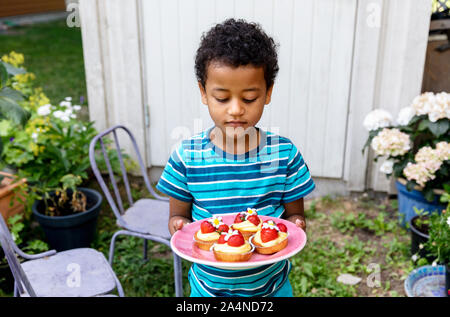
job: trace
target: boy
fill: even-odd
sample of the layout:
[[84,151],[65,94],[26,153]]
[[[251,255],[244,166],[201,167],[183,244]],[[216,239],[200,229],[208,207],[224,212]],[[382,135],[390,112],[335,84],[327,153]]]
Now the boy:
[[[300,153],[288,138],[279,136],[256,127],[266,105],[270,103],[274,80],[278,71],[276,44],[258,25],[240,20],[229,19],[213,27],[202,39],[196,57],[195,67],[202,101],[207,107],[215,126],[186,140],[172,153],[157,186],[160,191],[170,196],[170,210],[169,229],[172,234],[187,223],[211,217],[215,214],[232,213],[256,207],[258,214],[285,218],[305,230],[303,198],[314,189],[315,185]],[[194,263],[189,272],[191,296],[292,296],[292,290],[287,277],[291,268],[288,259],[274,264],[243,270],[225,270]]]

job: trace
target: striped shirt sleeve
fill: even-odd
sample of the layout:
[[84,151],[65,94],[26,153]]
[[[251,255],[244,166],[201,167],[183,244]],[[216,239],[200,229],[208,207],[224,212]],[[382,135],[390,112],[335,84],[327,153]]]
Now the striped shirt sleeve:
[[311,177],[309,169],[307,165],[304,161],[302,155],[294,144],[292,144],[292,148],[289,157],[287,167],[287,174],[284,192],[281,201],[283,203],[287,203],[292,202],[301,198],[312,192],[315,187],[315,184]]
[[156,188],[162,192],[172,197],[181,201],[188,202],[193,201],[193,197],[188,188],[187,181],[186,172],[186,168],[185,164],[183,160],[183,149],[181,144],[177,149],[173,151],[167,163],[159,181]]

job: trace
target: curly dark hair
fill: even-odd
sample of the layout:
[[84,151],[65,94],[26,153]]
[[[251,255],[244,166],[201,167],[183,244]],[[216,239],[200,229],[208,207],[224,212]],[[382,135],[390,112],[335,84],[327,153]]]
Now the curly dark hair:
[[242,19],[237,20],[230,18],[221,23],[214,26],[207,33],[202,35],[201,42],[196,54],[195,63],[195,68],[197,80],[205,87],[207,76],[207,69],[211,62],[218,62],[233,67],[248,65],[252,65],[256,67],[263,67],[266,84],[267,88],[271,87],[279,70],[277,56],[277,45],[272,38],[267,35],[258,23],[249,23]]

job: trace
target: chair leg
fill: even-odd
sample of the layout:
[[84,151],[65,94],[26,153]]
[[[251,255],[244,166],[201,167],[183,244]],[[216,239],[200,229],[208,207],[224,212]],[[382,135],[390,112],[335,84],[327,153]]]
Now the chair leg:
[[126,232],[121,230],[113,234],[110,245],[109,254],[109,263],[112,267],[114,257],[115,241],[118,236],[122,234],[126,234]]
[[144,239],[144,245],[143,258],[144,262],[147,262],[148,260],[148,240],[146,239]]
[[175,296],[178,297],[183,297],[183,293],[182,276],[182,265],[181,258],[173,252],[174,273],[175,287]]

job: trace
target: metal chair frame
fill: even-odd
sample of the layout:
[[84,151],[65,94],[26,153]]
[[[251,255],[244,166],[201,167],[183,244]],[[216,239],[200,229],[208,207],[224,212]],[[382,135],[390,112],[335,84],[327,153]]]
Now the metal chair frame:
[[[37,295],[30,282],[16,255],[17,254],[21,257],[27,260],[36,260],[41,258],[54,256],[58,254],[56,250],[52,250],[32,255],[21,251],[15,243],[11,236],[11,234],[2,216],[0,216],[0,243],[4,251],[6,258],[15,281],[14,286],[14,296],[37,297]],[[120,282],[111,267],[110,271],[114,279],[119,296],[123,298],[124,293]],[[55,294],[56,297],[59,294]]]
[[[117,225],[123,229],[114,233],[110,244],[109,255],[109,262],[112,266],[114,255],[116,238],[121,235],[138,237],[144,239],[144,260],[148,260],[147,240],[149,240],[164,244],[170,247],[170,240],[163,237],[152,234],[137,231],[136,229],[131,227],[123,217],[125,211],[122,199],[120,195],[115,176],[107,152],[103,138],[112,133],[120,166],[123,181],[130,206],[135,204],[131,194],[131,191],[117,134],[118,129],[124,130],[128,135],[132,143],[146,187],[149,193],[158,200],[166,202],[168,207],[170,198],[159,195],[151,186],[148,175],[135,139],[130,130],[122,125],[116,125],[100,133],[91,140],[89,154],[92,170],[117,220]],[[99,169],[95,157],[95,146],[99,143],[113,189],[115,200],[105,182]],[[182,281],[182,274],[181,259],[173,252],[173,260],[175,284],[175,293],[177,297],[183,296]],[[161,224],[166,226],[169,224]]]

